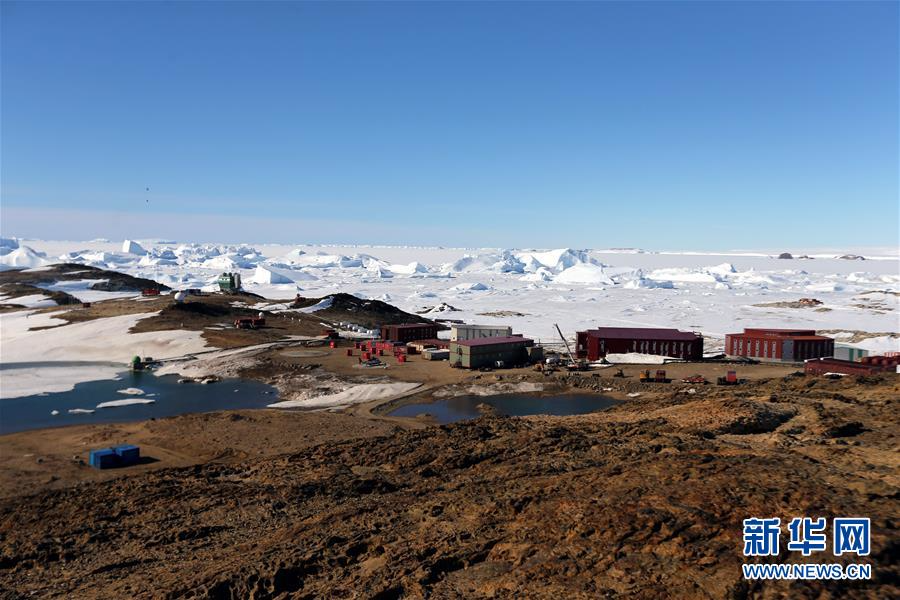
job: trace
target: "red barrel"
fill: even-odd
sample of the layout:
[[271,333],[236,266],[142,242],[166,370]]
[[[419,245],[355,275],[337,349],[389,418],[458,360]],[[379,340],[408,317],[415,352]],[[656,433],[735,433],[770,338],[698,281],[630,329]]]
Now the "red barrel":
[[371,353],[367,351],[363,353],[363,359],[367,361],[371,359]]
[[379,349],[378,351],[378,355],[380,356],[384,356],[384,351],[383,349]]
[[406,359],[406,357],[402,354],[398,354],[397,357],[398,363],[403,364],[401,363],[405,363]]
[[336,343],[334,341],[330,341],[329,344],[330,348],[334,348],[336,347]]
[[349,348],[348,348],[346,352],[346,355],[349,356],[353,356],[353,349]]

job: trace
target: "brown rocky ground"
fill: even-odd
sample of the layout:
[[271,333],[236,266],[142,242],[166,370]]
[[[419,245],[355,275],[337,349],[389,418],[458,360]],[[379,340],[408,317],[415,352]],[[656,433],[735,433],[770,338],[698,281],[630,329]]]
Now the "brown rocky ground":
[[[301,448],[276,456],[165,469],[0,500],[0,597],[55,597],[332,598],[469,597],[886,598],[900,595],[896,522],[898,512],[897,377],[844,380],[796,377],[757,381],[733,390],[709,386],[692,394],[675,388],[641,396],[608,412],[578,417],[496,418]],[[747,583],[741,579],[741,520],[750,516],[846,516],[872,517],[874,580],[867,582]],[[810,560],[846,562],[827,553]],[[800,555],[783,551],[782,560],[800,561]],[[603,384],[584,377],[583,387]]]
[[[388,434],[396,427],[390,422],[359,418],[337,413],[264,410],[246,410],[194,414],[137,422],[82,425],[0,435],[0,497],[22,496],[49,489],[58,489],[144,473],[162,468],[181,467],[210,462],[225,463],[278,455],[319,444]],[[89,449],[128,443],[139,445],[146,460],[142,464],[126,469],[100,471],[87,466]]]

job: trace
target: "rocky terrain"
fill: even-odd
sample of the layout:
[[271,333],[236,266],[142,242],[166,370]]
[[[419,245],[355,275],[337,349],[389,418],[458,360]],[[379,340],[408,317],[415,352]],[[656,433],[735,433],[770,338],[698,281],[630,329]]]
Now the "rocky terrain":
[[[609,411],[581,417],[516,419],[492,417],[454,425],[323,444],[276,456],[161,470],[0,500],[0,596],[81,597],[307,598],[530,597],[591,598],[615,596],[705,598],[888,598],[900,594],[896,523],[898,511],[897,380],[892,377],[835,381],[800,377],[757,382],[737,390],[708,387],[701,396],[675,392],[638,398]],[[871,516],[873,581],[863,582],[750,583],[741,579],[741,520],[750,516],[844,516]],[[787,553],[782,543],[782,561],[803,561],[800,553]],[[829,555],[808,560],[847,562]]]
[[51,285],[55,283],[88,280],[96,280],[86,288],[93,290],[115,292],[119,291],[132,292],[139,292],[144,289],[149,288],[158,289],[163,291],[171,289],[169,287],[150,279],[135,276],[114,270],[76,263],[60,263],[38,269],[13,269],[0,272],[0,284],[17,283],[38,286]]

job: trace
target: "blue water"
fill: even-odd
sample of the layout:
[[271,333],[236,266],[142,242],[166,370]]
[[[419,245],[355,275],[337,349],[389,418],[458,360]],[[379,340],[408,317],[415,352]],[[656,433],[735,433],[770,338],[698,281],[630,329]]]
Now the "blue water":
[[[82,424],[138,421],[182,414],[237,409],[261,408],[277,400],[277,390],[271,386],[250,380],[228,379],[209,384],[190,383],[178,384],[178,375],[155,376],[152,372],[135,372],[127,371],[120,374],[121,380],[100,380],[78,384],[71,391],[0,400],[0,434],[42,428]],[[95,406],[103,401],[148,398],[156,401],[152,404],[142,404],[96,409]],[[139,388],[145,392],[143,396],[121,394],[116,391],[126,388]],[[68,414],[68,409],[95,409],[92,414]],[[51,415],[52,410],[60,411],[58,415]]]
[[616,400],[597,395],[571,394],[548,396],[541,396],[517,394],[490,396],[461,396],[441,399],[431,403],[423,403],[404,405],[390,412],[389,416],[412,417],[423,414],[429,414],[441,425],[480,417],[485,414],[477,408],[479,404],[487,404],[496,410],[496,414],[510,416],[545,415],[561,416],[583,414],[602,410],[618,404]]

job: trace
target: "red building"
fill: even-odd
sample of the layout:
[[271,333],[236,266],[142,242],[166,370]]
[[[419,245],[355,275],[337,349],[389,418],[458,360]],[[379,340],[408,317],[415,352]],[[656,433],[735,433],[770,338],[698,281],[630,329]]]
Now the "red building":
[[808,375],[823,375],[827,373],[837,373],[847,375],[866,375],[878,373],[886,370],[885,366],[868,364],[827,357],[807,360],[804,365],[804,372]]
[[387,324],[381,326],[381,339],[403,343],[418,340],[437,338],[438,331],[442,327],[433,323],[414,323],[412,324],[399,324],[393,325]]
[[637,353],[658,355],[687,360],[701,360],[703,352],[703,337],[697,333],[680,331],[675,329],[651,328],[632,328],[602,327],[577,333],[576,352],[578,358],[585,358],[590,361],[595,361],[611,353],[616,354]]
[[745,328],[743,333],[726,334],[725,351],[726,355],[746,357],[767,361],[797,362],[834,355],[834,340],[824,336],[816,335],[815,330],[777,329]]

